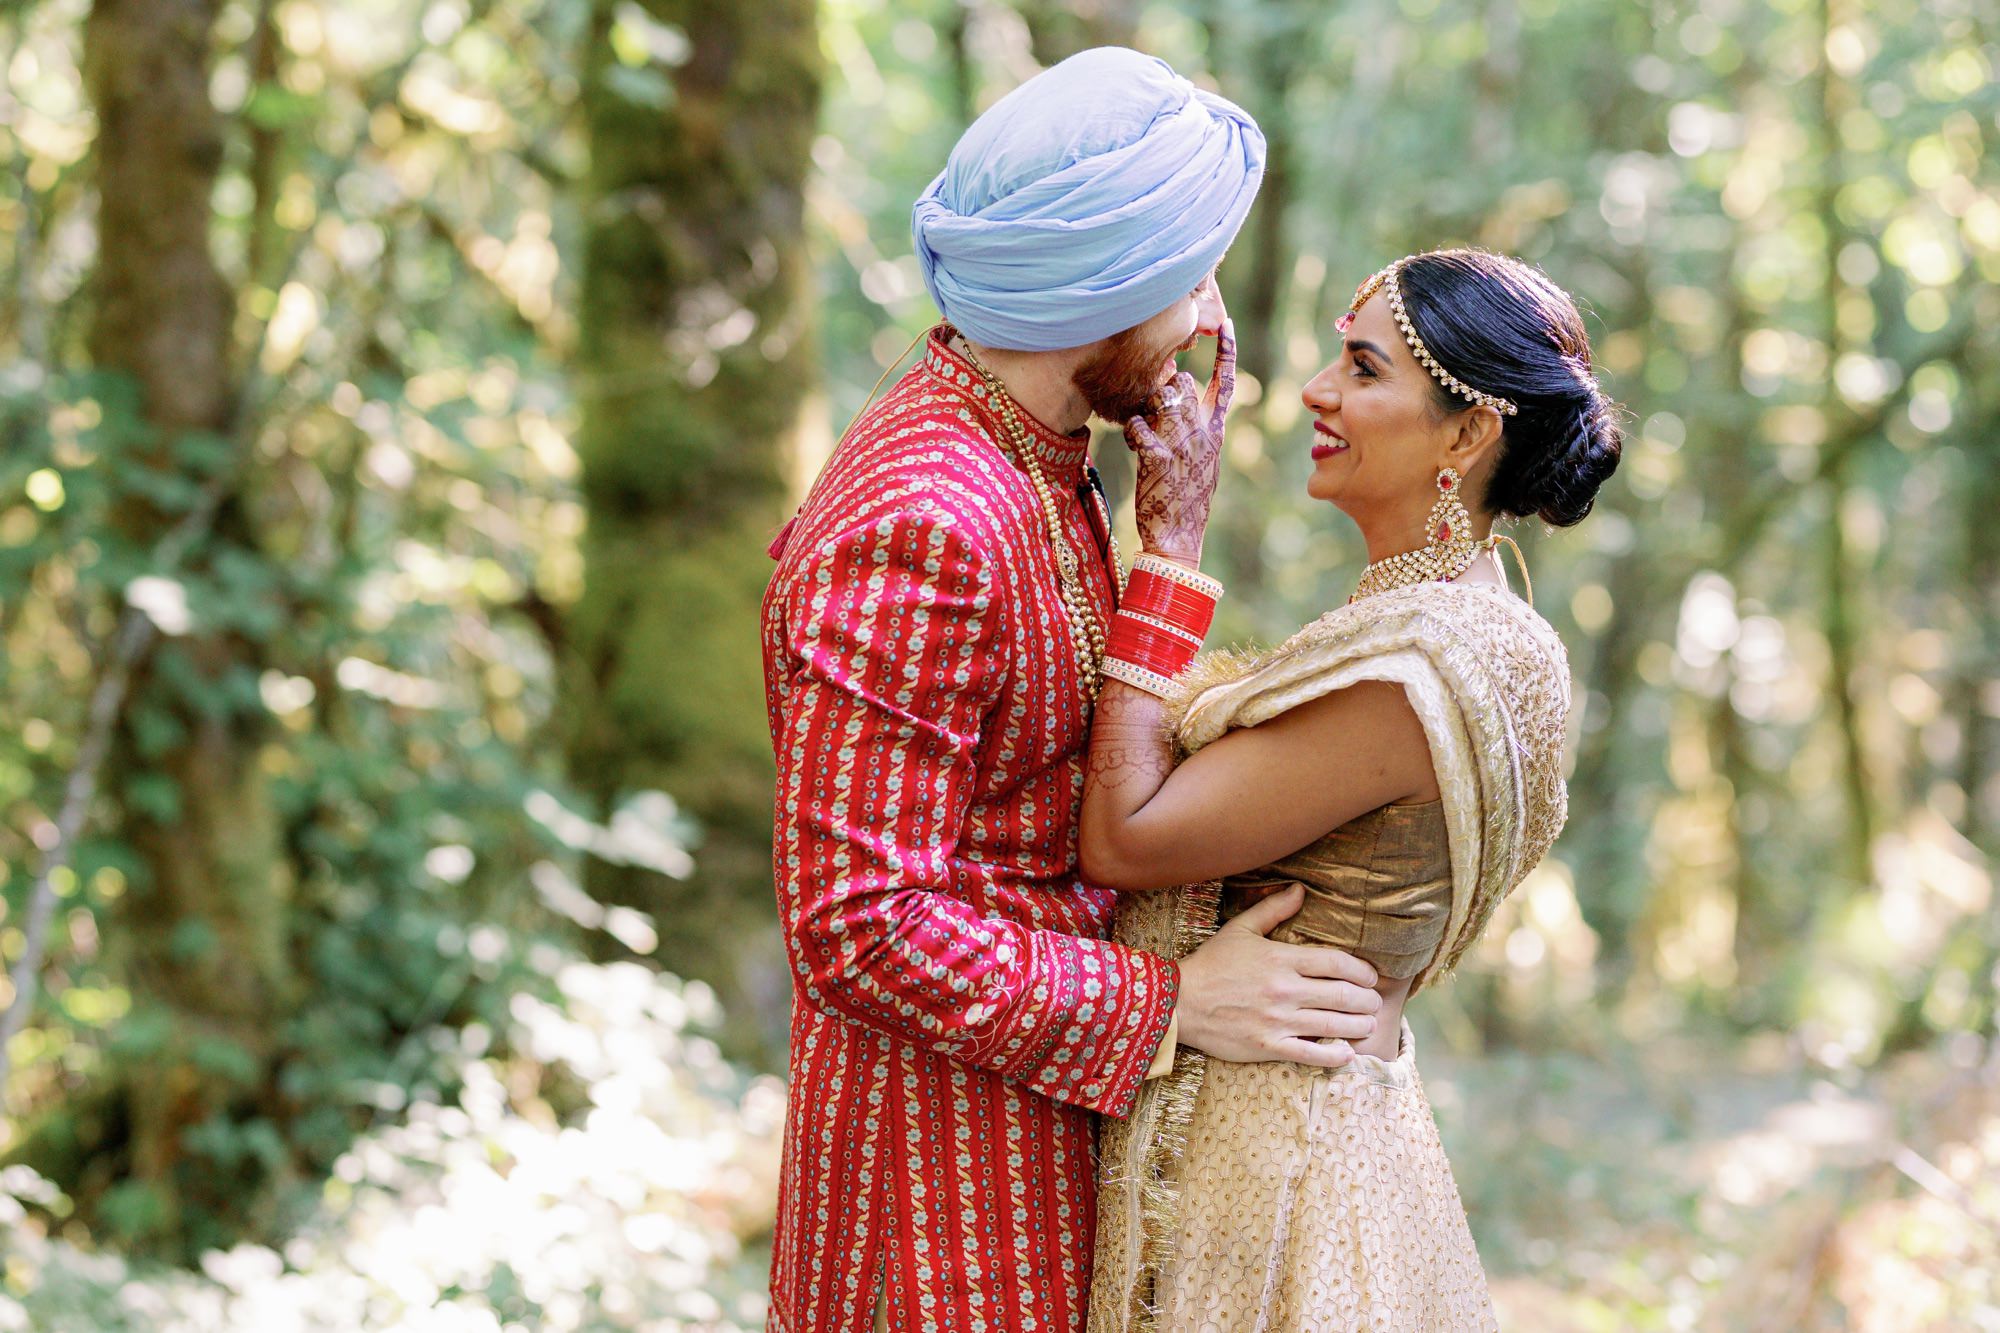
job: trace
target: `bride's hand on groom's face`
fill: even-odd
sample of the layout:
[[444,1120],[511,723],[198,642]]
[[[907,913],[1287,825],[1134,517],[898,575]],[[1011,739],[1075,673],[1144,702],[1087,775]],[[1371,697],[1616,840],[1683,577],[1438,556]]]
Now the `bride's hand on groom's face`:
[[1180,963],[1177,1040],[1219,1059],[1235,1062],[1285,1061],[1327,1067],[1342,1066],[1354,1056],[1350,1043],[1372,1035],[1382,1000],[1374,988],[1380,977],[1367,962],[1341,950],[1288,944],[1264,938],[1303,904],[1304,890],[1295,885],[1247,907]]
[[1224,427],[1234,389],[1236,348],[1232,322],[1224,318],[1218,336],[1215,369],[1208,386],[1200,388],[1190,374],[1181,371],[1159,394],[1156,411],[1130,420],[1125,427],[1126,440],[1136,455],[1135,516],[1143,550],[1192,567],[1198,566],[1213,494],[1217,483]]

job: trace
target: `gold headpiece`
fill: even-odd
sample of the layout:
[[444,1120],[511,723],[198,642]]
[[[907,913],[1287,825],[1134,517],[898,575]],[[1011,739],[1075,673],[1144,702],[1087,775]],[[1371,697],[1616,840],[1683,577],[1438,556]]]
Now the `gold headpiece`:
[[1476,405],[1490,406],[1503,415],[1512,416],[1518,413],[1518,406],[1508,399],[1476,390],[1448,372],[1429,350],[1417,332],[1405,309],[1398,281],[1398,272],[1401,266],[1417,256],[1406,256],[1373,275],[1359,287],[1347,314],[1337,325],[1344,334],[1359,309],[1379,290],[1384,290],[1393,317],[1413,355],[1446,389]]

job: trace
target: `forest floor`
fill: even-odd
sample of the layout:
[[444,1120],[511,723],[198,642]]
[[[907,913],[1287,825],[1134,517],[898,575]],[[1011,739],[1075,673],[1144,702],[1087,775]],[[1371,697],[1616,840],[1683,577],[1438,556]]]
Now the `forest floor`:
[[[1423,1074],[1489,1276],[1502,1329],[1510,1333],[1977,1333],[2000,1329],[2000,1055],[1973,1038],[1840,1076],[1809,1068],[1782,1038],[1723,1047],[1691,1038],[1609,1046],[1597,1057],[1571,1052],[1451,1056],[1437,1034],[1419,1032]],[[769,1251],[754,1245],[741,1258],[745,1283]]]
[[[358,1327],[442,1333],[631,1329],[659,1333],[744,1333],[761,1327],[784,1098],[780,1081],[732,1070],[701,1032],[714,1029],[713,995],[644,968],[576,962],[559,970],[559,1004],[519,997],[505,1048],[467,1057],[459,1091],[443,1104],[419,1103],[361,1140],[338,1163],[315,1218],[286,1242],[209,1252],[194,1273],[128,1260],[68,1231],[61,1193],[19,1166],[0,1171],[0,1333],[348,1333]],[[1606,1041],[1594,1055],[1572,1049],[1465,1056],[1419,1022],[1420,1062],[1490,1279],[1502,1328],[1512,1333],[1819,1333],[2000,1333],[2000,1049],[1968,1034],[1862,1071],[1808,1068],[1787,1039]]]
[[1806,1068],[1782,1040],[1736,1046],[1725,1058],[1694,1040],[1615,1047],[1600,1057],[1510,1054],[1466,1060],[1425,1051],[1424,1073],[1493,1287],[1502,1328],[1543,1333],[1607,1333],[1612,1330],[1863,1330],[1867,1333],[2000,1330],[2000,1060],[1976,1038],[1962,1038],[1942,1050],[1905,1055],[1876,1069],[1835,1076]]

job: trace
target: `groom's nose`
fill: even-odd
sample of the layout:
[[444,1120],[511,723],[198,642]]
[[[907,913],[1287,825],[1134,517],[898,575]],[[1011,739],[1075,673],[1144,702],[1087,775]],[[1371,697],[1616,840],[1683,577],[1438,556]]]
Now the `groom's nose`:
[[1211,337],[1220,334],[1226,315],[1226,310],[1217,284],[1212,279],[1203,284],[1196,294],[1197,333],[1201,336]]

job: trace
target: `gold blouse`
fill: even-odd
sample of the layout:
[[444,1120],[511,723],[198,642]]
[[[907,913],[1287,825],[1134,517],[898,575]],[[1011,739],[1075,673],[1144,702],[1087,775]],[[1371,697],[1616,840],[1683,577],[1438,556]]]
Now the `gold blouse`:
[[1221,917],[1231,917],[1263,897],[1299,882],[1307,896],[1299,911],[1272,932],[1271,938],[1291,943],[1335,946],[1365,959],[1385,978],[1412,978],[1429,962],[1445,934],[1450,916],[1452,880],[1444,802],[1439,799],[1428,803],[1387,805],[1356,818],[1303,849],[1258,870],[1229,877],[1222,882]]

